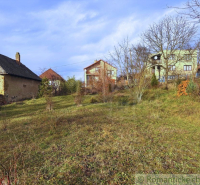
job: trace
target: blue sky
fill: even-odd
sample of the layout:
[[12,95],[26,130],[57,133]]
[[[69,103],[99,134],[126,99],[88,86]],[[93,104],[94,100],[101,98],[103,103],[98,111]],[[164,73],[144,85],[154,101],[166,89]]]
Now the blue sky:
[[179,0],[170,0],[166,1],[158,0],[95,0],[75,0],[71,1],[57,0],[0,0],[0,38],[1,42],[0,49],[0,53],[11,58],[15,58],[15,53],[20,51],[21,57],[21,62],[28,67],[34,72],[39,75],[41,74],[41,69],[47,68],[51,68],[57,72],[66,79],[69,76],[74,76],[78,79],[83,79],[84,73],[83,68],[93,63],[97,59],[105,59],[116,44],[128,36],[132,43],[139,42],[140,35],[151,24],[157,21],[167,15],[175,14],[174,10],[166,8],[168,6],[181,6],[186,2]]

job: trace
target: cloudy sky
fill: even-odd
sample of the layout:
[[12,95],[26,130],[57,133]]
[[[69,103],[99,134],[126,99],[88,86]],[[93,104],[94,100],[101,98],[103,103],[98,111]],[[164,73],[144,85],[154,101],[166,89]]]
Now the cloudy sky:
[[83,68],[88,66],[97,59],[105,59],[116,44],[128,36],[132,43],[138,42],[141,34],[149,25],[157,21],[166,15],[174,14],[174,10],[166,8],[169,6],[181,6],[186,2],[181,0],[170,0],[166,1],[160,0],[74,0],[72,1],[64,0],[0,0],[0,53],[14,59],[16,51],[21,53],[21,62],[28,67],[34,72],[40,76],[41,70],[51,68],[65,78],[75,75],[76,79],[83,79],[84,73]]

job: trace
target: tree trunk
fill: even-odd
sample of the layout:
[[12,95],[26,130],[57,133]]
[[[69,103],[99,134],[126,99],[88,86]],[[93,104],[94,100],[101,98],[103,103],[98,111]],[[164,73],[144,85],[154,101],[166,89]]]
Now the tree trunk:
[[165,89],[168,90],[168,69],[166,69],[165,80]]

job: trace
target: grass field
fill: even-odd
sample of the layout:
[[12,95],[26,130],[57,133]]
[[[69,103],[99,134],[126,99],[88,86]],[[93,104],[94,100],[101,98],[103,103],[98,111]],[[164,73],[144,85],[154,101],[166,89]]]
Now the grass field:
[[[25,101],[21,104],[14,103],[1,108],[0,115],[0,162],[6,169],[10,169],[12,181],[16,180],[20,184],[134,184],[134,173],[159,173],[166,174],[173,173],[175,174],[200,173],[200,104],[197,100],[187,96],[178,98],[175,91],[167,91],[159,89],[152,89],[145,93],[143,101],[137,105],[121,104],[116,101],[114,102],[93,104],[89,103],[90,95],[86,96],[83,105],[77,108],[71,95],[65,96],[58,96],[53,98],[54,106],[54,111],[50,112],[45,110],[45,99],[40,99]],[[4,172],[1,166],[0,169]]]

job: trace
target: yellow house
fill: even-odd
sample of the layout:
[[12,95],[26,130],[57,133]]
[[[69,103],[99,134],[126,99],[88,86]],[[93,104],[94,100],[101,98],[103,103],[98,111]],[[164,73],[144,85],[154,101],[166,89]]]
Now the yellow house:
[[[168,55],[168,80],[190,76],[195,76],[198,70],[197,63],[197,51],[180,50],[176,50],[172,55],[171,53],[169,57]],[[165,78],[166,70],[166,59],[164,59],[164,56],[160,53],[156,53],[158,54],[153,54],[150,56],[150,60],[149,64],[150,64],[149,72],[156,75],[157,79],[159,79],[161,80]]]
[[94,63],[83,69],[86,71],[84,71],[85,83],[85,87],[87,87],[91,86],[92,83],[90,82],[101,80],[109,79],[109,81],[113,84],[117,83],[116,82],[117,76],[117,68],[113,66],[105,61],[100,59],[99,61],[95,60]]

